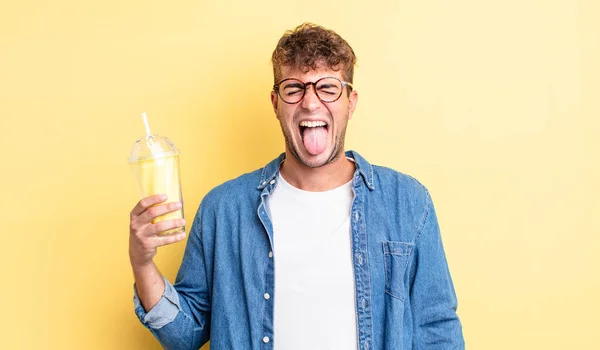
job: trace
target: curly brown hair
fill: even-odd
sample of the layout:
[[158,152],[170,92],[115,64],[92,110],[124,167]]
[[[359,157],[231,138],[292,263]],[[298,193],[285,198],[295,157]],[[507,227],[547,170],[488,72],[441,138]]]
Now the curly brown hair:
[[327,67],[336,71],[341,70],[343,79],[349,82],[353,81],[354,66],[357,60],[354,52],[346,40],[333,31],[311,23],[304,23],[294,29],[286,31],[279,41],[272,55],[272,60],[274,76],[274,83],[278,83],[282,79],[281,66],[288,66],[297,68],[304,72],[307,72],[312,69],[317,69],[321,64],[326,63]]

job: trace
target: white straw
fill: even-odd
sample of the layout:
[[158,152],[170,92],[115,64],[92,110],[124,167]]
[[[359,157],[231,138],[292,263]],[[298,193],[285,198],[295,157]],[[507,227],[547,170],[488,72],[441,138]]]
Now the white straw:
[[146,112],[143,112],[142,115],[145,128],[146,133],[148,138],[152,135],[151,132],[147,118]]

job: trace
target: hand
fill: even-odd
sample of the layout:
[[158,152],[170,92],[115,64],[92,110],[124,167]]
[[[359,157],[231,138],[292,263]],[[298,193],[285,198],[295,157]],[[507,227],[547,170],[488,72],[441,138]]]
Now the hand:
[[181,209],[181,202],[175,202],[159,205],[156,204],[163,202],[167,199],[167,195],[155,195],[141,199],[130,213],[130,233],[129,248],[130,260],[133,267],[137,267],[144,266],[151,262],[157,251],[157,247],[174,243],[185,239],[185,232],[179,233],[172,235],[158,236],[159,233],[178,227],[182,227],[186,224],[184,219],[167,220],[161,221],[155,224],[150,223],[152,220],[161,215]]

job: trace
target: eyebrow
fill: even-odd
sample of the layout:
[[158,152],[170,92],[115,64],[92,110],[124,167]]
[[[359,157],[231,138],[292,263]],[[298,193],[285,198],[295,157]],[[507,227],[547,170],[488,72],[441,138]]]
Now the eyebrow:
[[291,88],[304,88],[305,86],[304,84],[297,82],[292,83],[284,84],[284,89]]
[[324,88],[333,87],[337,87],[337,85],[335,84],[320,84],[319,87]]

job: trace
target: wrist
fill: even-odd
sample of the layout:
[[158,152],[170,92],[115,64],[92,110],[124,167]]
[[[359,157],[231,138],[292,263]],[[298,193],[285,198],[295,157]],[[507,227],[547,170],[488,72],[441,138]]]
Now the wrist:
[[153,260],[152,260],[145,262],[139,262],[132,259],[130,259],[131,266],[134,272],[134,274],[141,273],[145,271],[151,270],[154,268],[154,264]]

